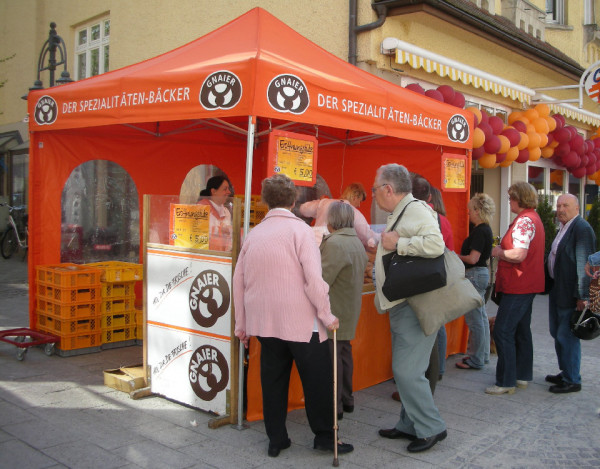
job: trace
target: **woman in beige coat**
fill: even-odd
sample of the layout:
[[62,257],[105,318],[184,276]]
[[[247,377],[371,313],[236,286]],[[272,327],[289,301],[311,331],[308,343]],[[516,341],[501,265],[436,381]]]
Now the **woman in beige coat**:
[[[361,308],[362,289],[365,269],[368,259],[364,248],[354,228],[354,211],[351,205],[337,201],[330,204],[328,214],[328,229],[331,234],[325,237],[320,247],[322,259],[322,274],[324,279],[330,287],[329,294],[332,313],[339,318],[339,328],[337,332],[337,348],[338,420],[344,416],[340,409],[349,413],[354,411],[354,400],[352,386],[353,365],[351,340],[354,338]],[[330,348],[333,352],[332,333],[328,332]]]

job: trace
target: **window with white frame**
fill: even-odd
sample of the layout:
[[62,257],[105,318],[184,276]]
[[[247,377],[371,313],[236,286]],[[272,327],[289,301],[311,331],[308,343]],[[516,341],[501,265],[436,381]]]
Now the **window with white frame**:
[[75,48],[76,80],[101,74],[109,71],[109,49],[110,27],[110,19],[106,17],[101,19],[90,22],[76,29]]
[[549,23],[561,24],[565,24],[565,0],[546,0],[546,22]]

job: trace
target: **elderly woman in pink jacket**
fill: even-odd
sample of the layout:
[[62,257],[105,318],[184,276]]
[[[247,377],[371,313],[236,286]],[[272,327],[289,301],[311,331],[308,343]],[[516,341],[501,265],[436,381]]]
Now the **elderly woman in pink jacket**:
[[[333,371],[326,331],[337,329],[340,321],[331,313],[327,284],[322,278],[320,254],[311,228],[291,212],[295,202],[296,190],[292,181],[285,175],[275,175],[263,181],[262,198],[269,208],[267,215],[249,234],[245,240],[236,264],[233,283],[235,310],[235,334],[247,347],[249,336],[256,336],[261,344],[261,379],[265,428],[269,440],[268,455],[274,457],[291,445],[286,426],[289,382],[293,361],[297,367],[305,395],[305,407],[310,427],[314,434],[314,449],[334,451],[333,422]],[[338,453],[347,453],[353,450],[353,445],[339,442]]]

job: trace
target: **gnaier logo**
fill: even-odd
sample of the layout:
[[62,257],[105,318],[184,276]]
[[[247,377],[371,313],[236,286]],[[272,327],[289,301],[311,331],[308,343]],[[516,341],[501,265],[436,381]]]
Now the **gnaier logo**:
[[207,270],[200,273],[194,280],[190,288],[189,297],[189,301],[190,311],[195,321],[202,327],[212,327],[217,321],[221,317],[228,311],[230,303],[230,288],[225,278],[219,272],[212,270]]
[[237,105],[242,96],[242,87],[241,82],[237,76],[233,73],[228,71],[217,71],[208,76],[205,80],[201,88],[199,98],[200,102],[205,109],[209,110],[226,109],[230,109]]
[[217,348],[209,345],[205,345],[196,349],[192,355],[189,364],[189,376],[190,384],[194,392],[197,396],[205,401],[209,401],[215,398],[218,393],[226,388],[229,378],[229,370],[226,358]]
[[299,77],[293,75],[286,74],[275,77],[270,83],[267,90],[267,98],[270,105],[276,110],[282,112],[289,112],[295,114],[301,114],[305,112],[310,102],[308,91],[305,84]]
[[34,118],[35,122],[39,125],[49,125],[55,122],[58,112],[58,107],[56,101],[51,97],[46,95],[39,98],[36,104],[34,112]]
[[469,128],[467,120],[461,115],[455,115],[450,118],[447,127],[447,133],[448,137],[451,141],[463,143],[467,141],[469,137]]

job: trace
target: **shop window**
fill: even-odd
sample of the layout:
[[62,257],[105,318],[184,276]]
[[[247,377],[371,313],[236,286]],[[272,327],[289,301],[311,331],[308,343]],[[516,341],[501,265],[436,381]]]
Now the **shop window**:
[[565,24],[565,0],[546,0],[546,22],[550,23],[561,24],[559,25]]
[[79,27],[76,32],[75,48],[76,80],[98,75],[109,71],[109,50],[110,28],[110,18],[104,18]]
[[104,160],[93,160],[84,163],[73,170],[64,186],[61,201],[61,221],[62,225],[61,248],[61,262],[87,263],[109,261],[139,262],[140,235],[139,200],[137,189],[135,184],[127,172],[119,165],[113,162]]
[[226,173],[216,166],[203,164],[191,169],[186,176],[180,190],[180,203],[187,204],[193,204],[197,203],[200,197],[200,191],[206,188],[206,184],[209,179],[214,176],[223,176],[229,181],[232,198],[235,194],[234,187]]
[[528,167],[528,182],[535,187],[539,195],[543,195],[545,191],[544,184],[544,168],[533,166]]
[[573,175],[569,173],[568,178],[568,193],[572,194],[578,197],[579,198],[581,190],[581,179],[577,178]]

